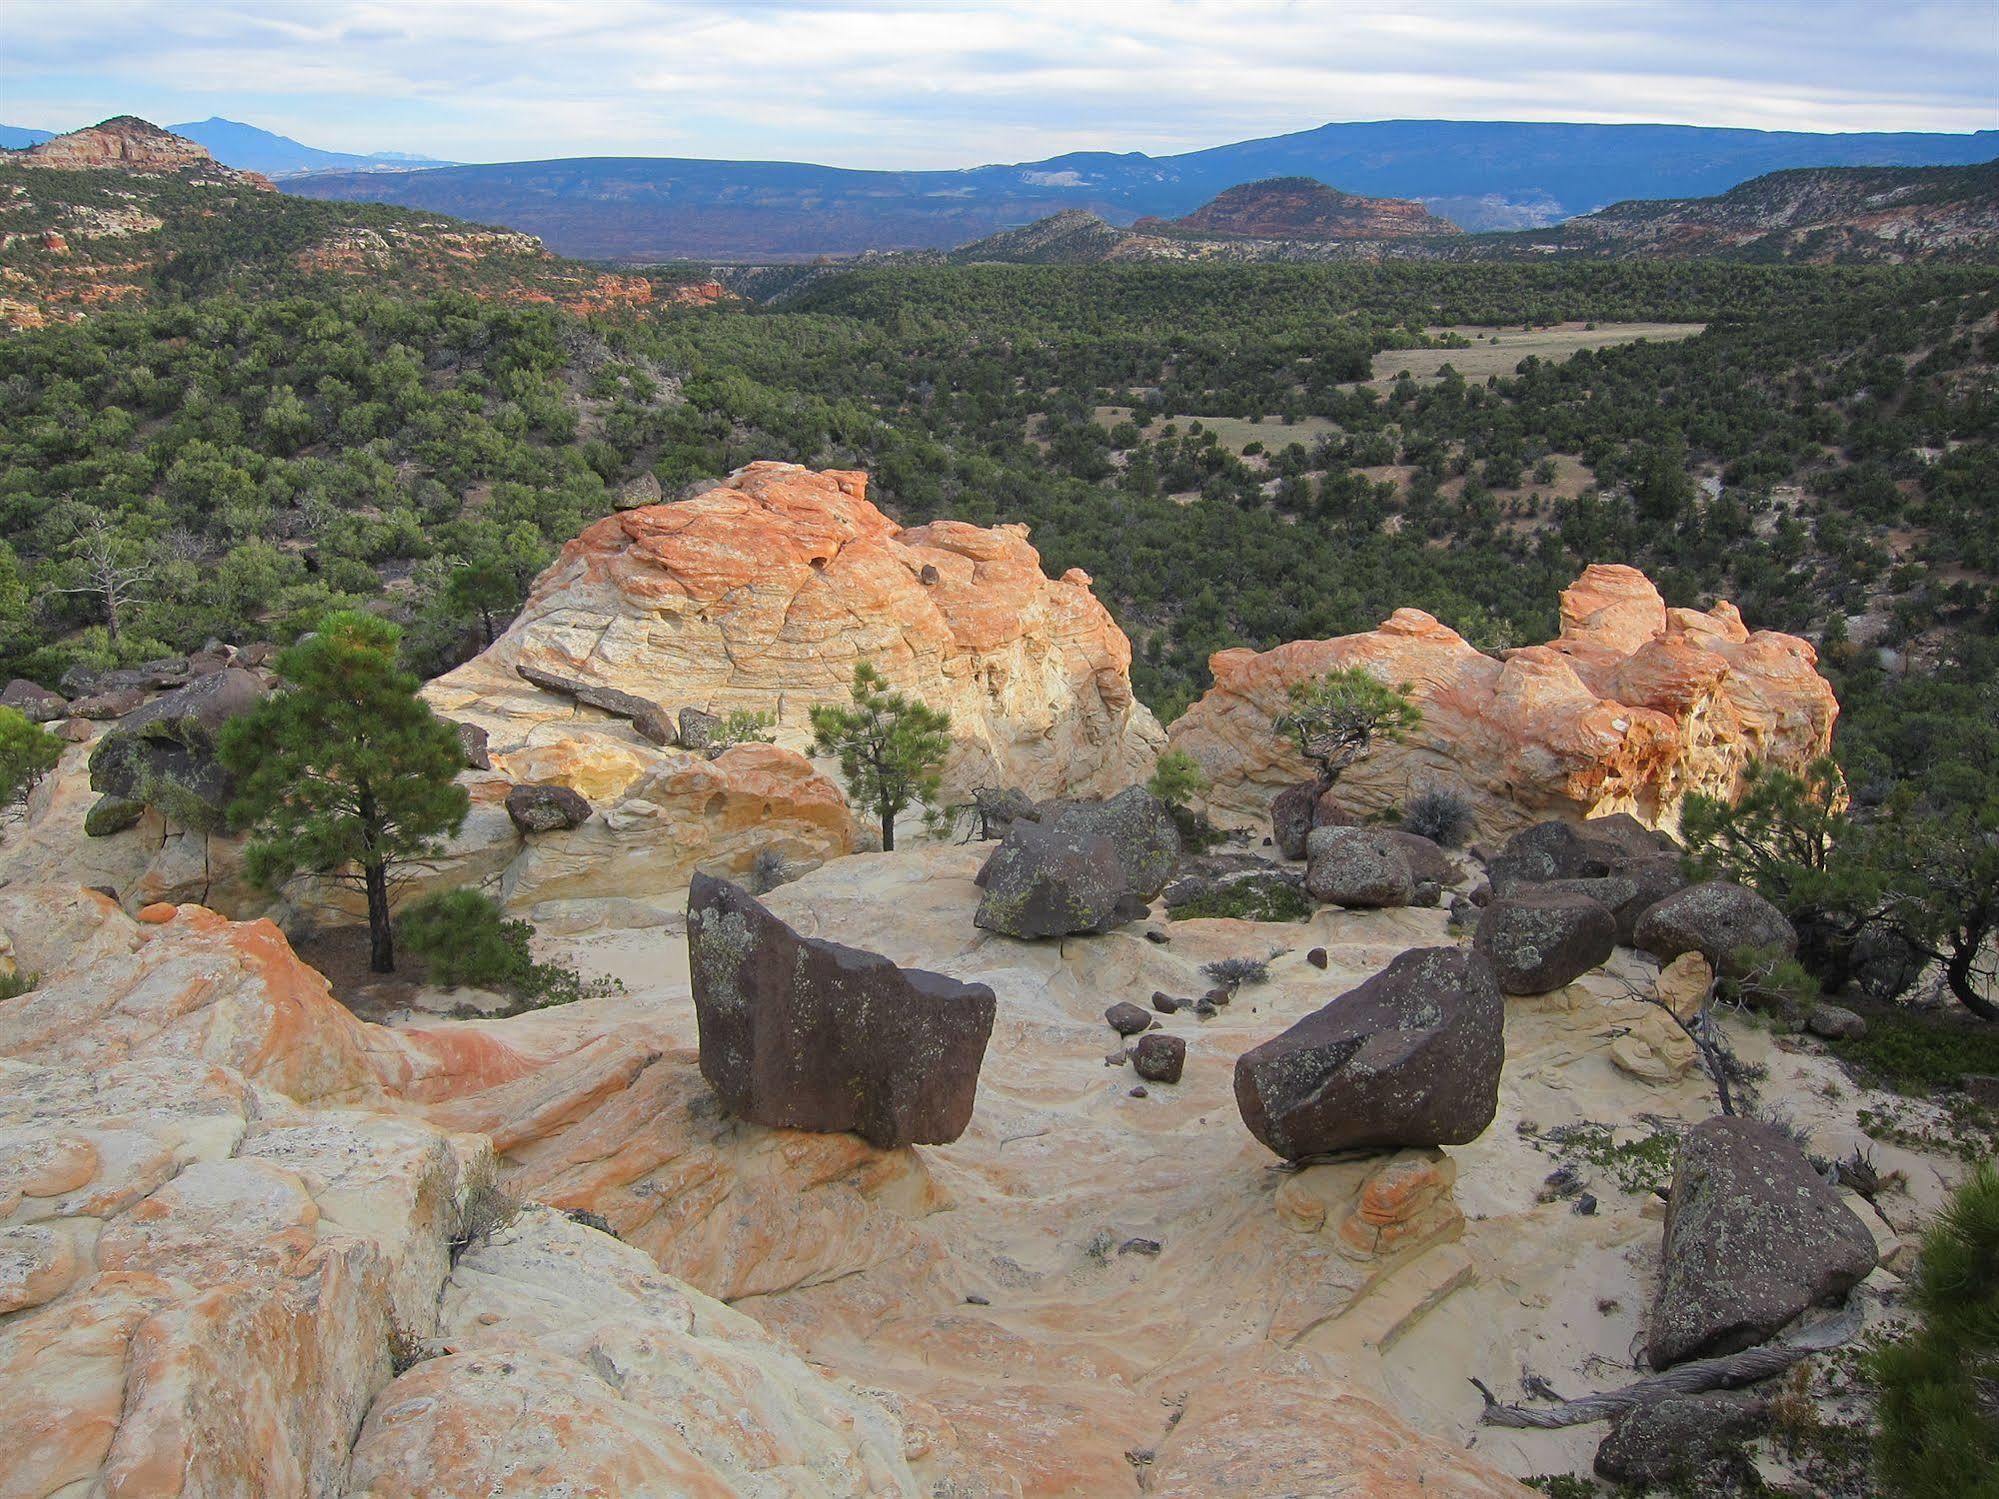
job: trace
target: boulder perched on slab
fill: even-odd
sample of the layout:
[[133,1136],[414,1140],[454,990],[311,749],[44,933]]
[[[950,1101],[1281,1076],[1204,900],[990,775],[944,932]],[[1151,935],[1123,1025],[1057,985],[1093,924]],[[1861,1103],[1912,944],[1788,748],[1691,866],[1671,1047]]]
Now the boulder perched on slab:
[[1507,994],[1526,995],[1546,993],[1568,984],[1610,958],[1615,944],[1615,921],[1609,909],[1592,897],[1579,892],[1530,887],[1515,894],[1496,898],[1482,911],[1473,946],[1492,961],[1501,987]]
[[1314,829],[1307,840],[1306,892],[1316,900],[1352,908],[1397,907],[1411,905],[1417,882],[1401,849],[1378,829],[1328,826]]
[[1081,834],[1097,834],[1109,839],[1115,850],[1128,890],[1144,903],[1157,896],[1175,872],[1181,856],[1181,836],[1166,804],[1141,786],[1132,786],[1108,799],[1052,800],[1039,804],[1034,817],[1043,825]]
[[732,1113],[760,1124],[825,1132],[854,1131],[882,1149],[954,1141],[970,1122],[981,1064],[996,1012],[993,990],[923,970],[901,968],[884,956],[796,933],[738,885],[696,873],[689,895],[687,931],[703,1075]]
[[1687,1360],[1733,1353],[1764,1341],[1809,1307],[1835,1303],[1877,1266],[1876,1243],[1867,1228],[1785,1134],[1761,1121],[1717,1115],[1691,1130],[1681,1148],[1668,1203],[1662,1252],[1663,1271],[1648,1330],[1650,1360],[1659,1369]]
[[1482,954],[1453,946],[1406,951],[1379,974],[1237,1059],[1234,1090],[1244,1122],[1256,1137],[1280,1156],[1294,1160],[1340,1150],[1463,1144],[1477,1137],[1494,1119],[1504,1052],[1504,1002],[1492,965]]
[[523,833],[541,833],[574,828],[581,825],[592,814],[588,799],[569,787],[552,784],[515,785],[506,795],[505,804],[509,818]]
[[1700,952],[1718,972],[1735,972],[1740,968],[1737,953],[1775,951],[1788,958],[1797,951],[1797,933],[1783,913],[1766,899],[1741,885],[1716,880],[1690,886],[1655,903],[1638,918],[1634,930],[1635,945],[1666,963],[1688,951]]
[[976,878],[985,891],[973,920],[980,928],[1023,939],[1101,933],[1145,915],[1147,903],[1128,885],[1125,865],[1111,837],[1058,823],[1016,821]]
[[217,738],[225,723],[256,708],[267,692],[258,675],[242,668],[228,668],[196,679],[125,714],[92,750],[89,763],[91,789],[157,807],[173,822],[188,829],[218,828],[235,793],[234,779],[216,757]]

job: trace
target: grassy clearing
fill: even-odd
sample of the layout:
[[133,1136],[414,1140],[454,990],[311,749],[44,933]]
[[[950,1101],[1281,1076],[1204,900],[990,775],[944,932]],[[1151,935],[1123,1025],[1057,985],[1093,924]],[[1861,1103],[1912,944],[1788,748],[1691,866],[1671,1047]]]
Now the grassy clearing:
[[1580,350],[1602,348],[1644,340],[1668,342],[1689,338],[1705,330],[1705,323],[1601,323],[1592,329],[1582,322],[1570,322],[1524,332],[1518,327],[1450,327],[1425,330],[1432,338],[1454,333],[1471,341],[1472,347],[1386,350],[1373,357],[1374,384],[1392,384],[1405,369],[1418,381],[1435,380],[1446,363],[1467,379],[1483,380],[1490,375],[1512,375],[1520,362],[1531,355],[1553,362],[1563,362]]

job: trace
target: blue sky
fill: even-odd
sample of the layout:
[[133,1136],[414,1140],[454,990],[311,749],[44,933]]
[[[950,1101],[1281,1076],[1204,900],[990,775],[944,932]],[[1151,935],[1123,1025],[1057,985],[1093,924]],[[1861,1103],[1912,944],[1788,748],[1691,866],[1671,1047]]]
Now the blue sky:
[[122,111],[165,123],[224,114],[333,150],[415,150],[462,161],[625,153],[804,160],[856,166],[933,167],[1031,159],[1070,149],[1177,151],[1345,120],[1415,117],[1666,122],[1812,130],[1969,130],[1999,126],[1999,0],[1074,0],[962,4],[912,0],[0,0],[0,122],[62,130]]

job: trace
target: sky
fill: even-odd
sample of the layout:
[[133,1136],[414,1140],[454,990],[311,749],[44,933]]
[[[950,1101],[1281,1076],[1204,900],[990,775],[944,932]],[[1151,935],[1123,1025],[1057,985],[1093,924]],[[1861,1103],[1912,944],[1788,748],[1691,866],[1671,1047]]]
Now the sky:
[[464,162],[613,154],[780,159],[887,168],[949,167],[1036,159],[1068,150],[1175,152],[1350,120],[1424,118],[1655,122],[1819,131],[1980,129],[1999,126],[1999,0],[1117,0],[993,0],[336,0],[0,0],[0,122],[60,131],[125,112],[165,124],[225,115],[334,151],[411,151]]

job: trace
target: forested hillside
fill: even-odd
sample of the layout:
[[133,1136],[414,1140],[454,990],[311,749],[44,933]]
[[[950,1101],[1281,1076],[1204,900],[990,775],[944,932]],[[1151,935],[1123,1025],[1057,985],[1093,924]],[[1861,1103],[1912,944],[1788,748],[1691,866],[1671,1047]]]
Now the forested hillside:
[[[1984,679],[1999,558],[1992,442],[1999,286],[1985,270],[1771,268],[1674,261],[1603,266],[925,267],[859,270],[823,277],[783,309],[643,310],[590,320],[487,300],[480,264],[447,296],[331,293],[305,270],[205,273],[190,252],[131,304],[0,342],[0,534],[8,545],[7,648],[14,669],[50,680],[72,659],[139,659],[220,637],[295,634],[329,605],[374,600],[410,618],[418,665],[436,670],[505,615],[553,548],[648,472],[671,493],[758,457],[871,468],[884,503],[903,516],[1027,521],[1051,569],[1083,566],[1136,642],[1140,692],[1168,715],[1201,688],[1213,649],[1364,629],[1404,603],[1425,607],[1489,648],[1547,634],[1557,590],[1588,560],[1643,564],[1677,603],[1732,596],[1755,623],[1821,634],[1863,712],[1880,662],[1923,661],[1930,683]],[[1699,337],[1586,347],[1638,322],[1707,327]],[[1567,359],[1526,352],[1558,342],[1551,330],[1576,329]],[[1438,373],[1396,379],[1397,350]]]

